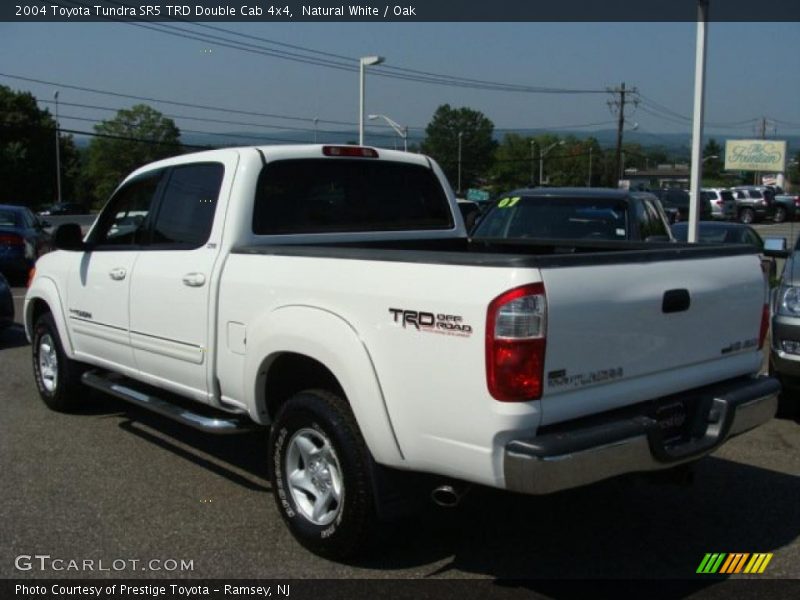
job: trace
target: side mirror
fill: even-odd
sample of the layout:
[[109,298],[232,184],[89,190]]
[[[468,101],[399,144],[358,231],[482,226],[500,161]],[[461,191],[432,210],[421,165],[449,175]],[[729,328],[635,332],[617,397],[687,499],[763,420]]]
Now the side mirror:
[[57,249],[71,251],[84,251],[87,247],[83,240],[83,234],[80,225],[76,223],[65,223],[56,228],[53,238],[53,246]]
[[790,255],[790,251],[787,248],[787,238],[766,238],[764,241],[764,255],[773,258],[786,258]]

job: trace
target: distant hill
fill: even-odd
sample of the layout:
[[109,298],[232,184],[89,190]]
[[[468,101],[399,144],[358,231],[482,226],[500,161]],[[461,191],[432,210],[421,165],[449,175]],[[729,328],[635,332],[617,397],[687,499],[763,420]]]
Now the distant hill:
[[[271,132],[228,132],[217,134],[208,134],[186,133],[181,138],[184,144],[215,147],[280,144],[293,143],[314,143],[314,132],[305,132],[276,130]],[[682,133],[653,133],[637,131],[625,131],[624,142],[640,144],[643,148],[659,148],[671,154],[688,157],[690,153],[691,143],[691,135]],[[609,129],[596,131],[550,130],[525,129],[516,131],[520,135],[527,136],[547,133],[561,137],[572,136],[579,139],[594,137],[602,147],[613,147],[616,142],[616,129]],[[317,138],[320,143],[344,144],[358,139],[358,131],[320,131]],[[367,143],[382,147],[395,147],[402,148],[402,141],[399,137],[393,138],[387,133],[380,137],[367,135]],[[785,136],[777,138],[788,140],[789,155],[793,156],[800,151],[800,136]],[[704,144],[713,137],[719,144],[724,144],[726,136],[715,134],[705,134]],[[88,146],[89,137],[75,137],[77,147],[83,148]],[[409,137],[409,143],[419,144],[423,135]],[[512,131],[495,132],[495,137],[499,142],[504,135]]]

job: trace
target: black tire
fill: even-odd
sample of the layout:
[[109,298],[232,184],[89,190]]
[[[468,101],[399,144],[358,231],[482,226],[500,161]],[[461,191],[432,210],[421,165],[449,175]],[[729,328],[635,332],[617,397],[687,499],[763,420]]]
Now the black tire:
[[742,208],[739,212],[739,221],[744,224],[752,224],[755,220],[755,214],[752,208]]
[[84,364],[69,359],[64,352],[57,327],[50,313],[44,313],[39,317],[34,326],[32,341],[32,351],[34,378],[41,398],[50,409],[61,412],[69,412],[81,405],[81,396],[86,392],[81,383],[81,377],[86,368]]
[[782,223],[786,221],[787,217],[787,210],[784,206],[779,206],[775,208],[774,218],[774,222],[778,223]]
[[[316,554],[329,558],[344,559],[352,556],[364,548],[377,520],[369,453],[349,405],[337,395],[321,390],[308,390],[291,397],[279,410],[270,432],[271,476],[273,492],[279,512],[293,535],[302,545]],[[307,463],[302,448],[309,449],[308,443],[315,444]],[[315,522],[317,505],[325,508]],[[335,493],[337,480],[340,494]],[[333,453],[326,452],[326,443]]]

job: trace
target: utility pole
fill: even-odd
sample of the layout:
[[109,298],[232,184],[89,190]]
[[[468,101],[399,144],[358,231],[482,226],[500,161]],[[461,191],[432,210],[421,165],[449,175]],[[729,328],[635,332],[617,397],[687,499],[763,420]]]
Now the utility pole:
[[[760,139],[765,140],[766,138],[766,127],[767,121],[766,117],[762,117],[760,121],[760,131],[759,135]],[[760,182],[760,172],[754,172],[754,184],[759,186]]]
[[57,202],[61,203],[62,199],[61,184],[60,146],[60,129],[58,107],[59,107],[58,102],[59,93],[57,90],[54,95],[55,102],[56,122],[56,161],[57,183]]
[[626,103],[631,103],[638,106],[638,100],[630,101],[627,97],[628,94],[638,94],[637,88],[626,89],[626,85],[623,81],[619,87],[607,91],[620,97],[608,102],[610,110],[618,112],[618,121],[617,140],[615,156],[615,176],[618,180],[622,178],[622,158],[621,154],[622,150],[623,134],[625,119],[625,107]]

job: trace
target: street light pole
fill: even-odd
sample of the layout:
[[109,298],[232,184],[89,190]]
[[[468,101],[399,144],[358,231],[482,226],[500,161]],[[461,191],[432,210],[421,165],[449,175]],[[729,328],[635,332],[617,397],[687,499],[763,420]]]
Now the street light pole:
[[705,78],[706,60],[705,55],[707,39],[708,0],[698,0],[697,9],[696,58],[695,66],[694,103],[692,135],[691,163],[688,230],[687,241],[692,243],[697,241],[700,194],[700,188],[702,180],[703,163],[701,159],[704,112]]
[[[368,117],[369,120],[374,120],[380,118],[384,120],[403,140],[404,144],[404,152],[408,150],[407,140],[408,134],[408,126],[402,126],[385,115],[381,114],[370,114]],[[396,146],[396,139],[395,141],[395,148]]]
[[535,163],[534,159],[535,141],[534,139],[531,139],[530,144],[530,153],[531,167],[530,184],[533,188],[535,181],[534,182],[535,175]]
[[540,159],[539,182],[540,187],[543,183],[543,165],[544,157],[554,148],[558,146],[564,145],[565,141],[561,140],[553,144],[544,150],[540,151]]
[[58,107],[59,109],[58,101],[59,93],[57,90],[54,95],[55,102],[56,122],[56,160],[57,182],[57,202],[61,203],[62,199],[61,184],[60,151],[60,133],[59,114]]
[[383,63],[386,58],[377,56],[360,57],[359,97],[359,145],[364,146],[364,118],[365,96],[365,67]]
[[458,188],[457,192],[460,197],[461,194],[461,188],[462,166],[462,139],[463,133],[459,131],[458,136]]

